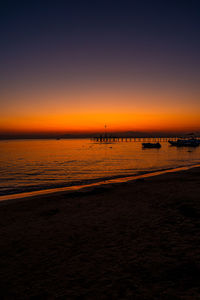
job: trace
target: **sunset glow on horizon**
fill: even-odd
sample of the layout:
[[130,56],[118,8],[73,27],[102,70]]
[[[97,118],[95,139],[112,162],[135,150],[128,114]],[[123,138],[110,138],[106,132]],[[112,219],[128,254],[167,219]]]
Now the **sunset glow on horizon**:
[[[187,101],[187,96],[189,100],[189,95],[176,95],[175,99],[163,92],[163,96],[159,93],[151,93],[127,92],[111,93],[110,91],[102,92],[93,92],[82,95],[71,92],[68,97],[63,92],[63,96],[59,95],[48,95],[41,94],[45,98],[40,99],[38,94],[35,98],[28,95],[12,95],[16,102],[10,105],[8,99],[3,106],[3,113],[0,120],[1,133],[46,133],[77,133],[100,132],[104,131],[104,125],[107,124],[109,132],[122,131],[168,131],[172,132],[179,131],[196,131],[200,129],[200,120],[199,116],[200,106],[197,102],[195,97],[192,99],[194,103],[192,106],[192,101]],[[31,102],[27,101],[30,96]]]
[[[5,5],[4,19],[2,19],[4,31],[4,44],[1,50],[2,76],[0,80],[1,90],[0,136],[23,134],[88,133],[104,132],[104,125],[107,124],[109,132],[137,131],[150,132],[175,132],[200,131],[200,92],[198,79],[200,74],[199,56],[200,46],[197,27],[199,21],[195,7],[191,6],[189,10],[184,4],[173,8],[150,5],[128,4],[112,6],[106,5],[106,11],[103,3],[98,5],[86,5],[77,10],[73,4],[56,7],[52,4],[47,8],[37,4],[24,6],[22,12],[19,7],[13,8]],[[37,23],[35,18],[37,14]]]

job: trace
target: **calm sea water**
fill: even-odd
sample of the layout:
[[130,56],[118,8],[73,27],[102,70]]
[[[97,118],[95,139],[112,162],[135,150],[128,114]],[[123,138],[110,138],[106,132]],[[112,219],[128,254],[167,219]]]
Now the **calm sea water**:
[[89,140],[83,139],[71,140],[30,140],[0,141],[0,195],[52,188],[92,182],[98,180],[104,180],[109,178],[139,174],[143,172],[148,172],[165,169],[196,164],[200,163],[200,147],[192,148],[180,148],[172,147],[166,142],[162,142],[162,147],[159,149],[142,149],[141,142],[119,142],[110,144],[108,143],[95,143]]

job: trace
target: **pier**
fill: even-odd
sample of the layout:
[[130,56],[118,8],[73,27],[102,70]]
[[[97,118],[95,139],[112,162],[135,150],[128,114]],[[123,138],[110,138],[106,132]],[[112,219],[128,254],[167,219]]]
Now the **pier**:
[[[181,138],[179,137],[126,137],[108,136],[100,136],[102,135],[95,137],[91,138],[92,141],[97,142],[106,142],[110,143],[119,142],[155,142],[168,142],[169,140],[174,141],[176,141]],[[200,137],[195,137],[196,139],[200,139]]]

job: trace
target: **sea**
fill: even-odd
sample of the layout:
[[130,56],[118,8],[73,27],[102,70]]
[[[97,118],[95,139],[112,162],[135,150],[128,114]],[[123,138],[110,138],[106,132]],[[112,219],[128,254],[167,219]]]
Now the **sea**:
[[159,171],[188,166],[193,166],[200,163],[200,147],[176,147],[172,146],[167,142],[161,142],[162,147],[159,149],[143,149],[141,142],[135,141],[128,141],[108,143],[109,142],[96,142],[89,139],[44,139],[32,140],[4,140],[0,141],[0,196],[53,189],[64,187],[73,187],[77,185],[85,186],[97,182],[104,182],[111,179],[116,178],[124,180],[127,177]]

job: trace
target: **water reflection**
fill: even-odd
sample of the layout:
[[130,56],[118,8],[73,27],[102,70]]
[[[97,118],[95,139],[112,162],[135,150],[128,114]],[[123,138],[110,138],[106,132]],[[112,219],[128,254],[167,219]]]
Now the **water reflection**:
[[139,173],[182,166],[199,162],[200,147],[192,149],[170,147],[167,142],[162,142],[162,148],[158,149],[146,149],[144,152],[140,142],[95,143],[88,140],[79,139],[81,140],[24,140],[0,142],[0,193],[12,192],[16,192],[22,189],[35,189],[46,188],[51,186],[68,185],[87,180],[93,180],[105,178],[110,178],[114,176],[126,176]]

